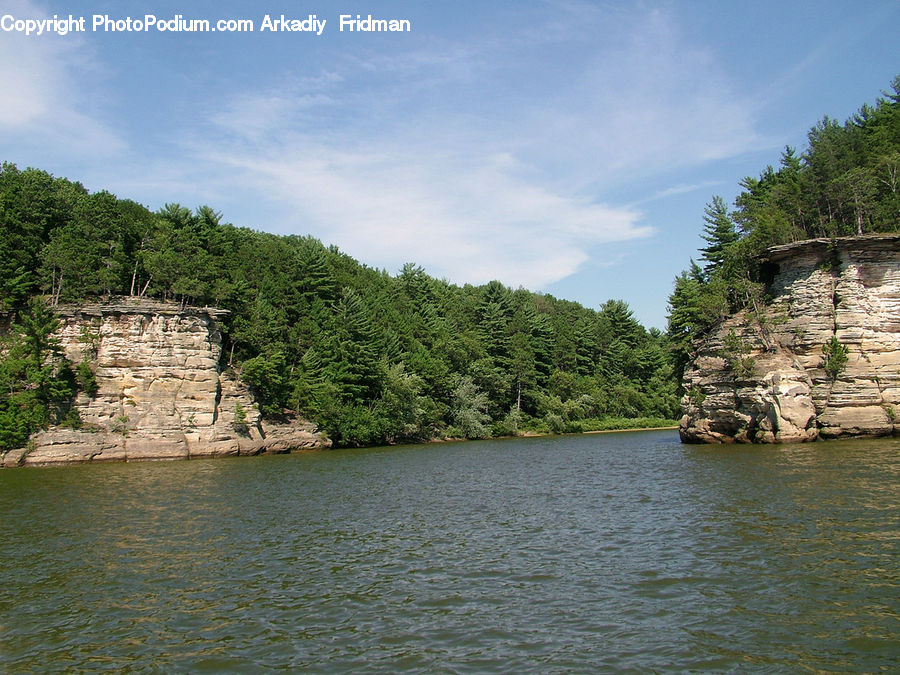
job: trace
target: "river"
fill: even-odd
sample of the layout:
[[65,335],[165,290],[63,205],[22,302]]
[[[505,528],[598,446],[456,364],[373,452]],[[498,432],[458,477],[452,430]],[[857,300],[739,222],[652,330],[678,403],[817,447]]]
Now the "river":
[[871,671],[900,669],[900,439],[779,446],[682,446],[673,430],[334,451],[296,455],[163,463],[104,464],[0,471],[0,672],[120,671],[179,672],[336,672],[561,673],[635,670]]

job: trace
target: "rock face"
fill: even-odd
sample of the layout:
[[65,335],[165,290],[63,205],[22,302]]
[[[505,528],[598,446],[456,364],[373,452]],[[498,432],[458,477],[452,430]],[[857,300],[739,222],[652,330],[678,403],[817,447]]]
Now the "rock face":
[[[700,443],[758,442],[771,443],[807,441],[822,438],[882,436],[900,432],[900,235],[892,234],[806,241],[770,248],[762,268],[769,278],[767,291],[771,301],[757,312],[744,311],[724,322],[696,346],[696,355],[685,371],[683,409],[680,433],[683,442]],[[824,348],[835,338],[846,351],[846,364],[838,370]]]
[[2,458],[3,466],[36,465],[92,461],[179,459],[274,452],[331,446],[312,425],[298,421],[279,425],[263,422],[249,390],[220,369],[221,335],[216,322],[226,312],[210,308],[196,309],[157,303],[64,307],[57,309],[63,324],[58,334],[67,356],[74,364],[86,359],[92,366],[99,389],[93,398],[81,392],[75,404],[83,424],[82,430],[54,428],[33,435],[28,448],[10,451]]

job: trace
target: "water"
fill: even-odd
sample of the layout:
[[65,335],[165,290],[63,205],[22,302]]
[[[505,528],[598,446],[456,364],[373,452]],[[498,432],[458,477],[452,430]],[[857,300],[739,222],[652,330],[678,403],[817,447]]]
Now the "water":
[[681,446],[672,430],[408,447],[189,462],[100,465],[0,471],[0,672],[119,671],[180,672],[255,672],[279,669],[307,672],[585,672],[638,670],[897,671],[900,660],[900,439],[766,447]]

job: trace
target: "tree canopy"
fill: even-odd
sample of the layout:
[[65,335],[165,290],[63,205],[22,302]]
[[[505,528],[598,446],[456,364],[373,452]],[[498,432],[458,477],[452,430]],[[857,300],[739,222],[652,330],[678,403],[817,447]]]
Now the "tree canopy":
[[625,303],[614,299],[595,310],[547,295],[506,287],[497,280],[481,286],[458,286],[431,277],[412,262],[393,275],[361,263],[309,236],[279,236],[231,225],[210,205],[192,209],[170,202],[155,212],[105,191],[91,193],[78,183],[7,163],[0,170],[0,306],[10,317],[28,315],[31,297],[45,297],[50,306],[122,295],[223,308],[231,312],[223,321],[225,367],[231,367],[254,392],[264,415],[277,417],[289,409],[314,420],[339,445],[413,441],[440,435],[470,437],[514,433],[524,430],[571,431],[621,424],[620,418],[673,419],[678,409],[666,335],[641,327]]
[[718,195],[706,207],[702,237],[708,243],[701,251],[702,268],[695,262],[677,278],[669,302],[669,332],[672,343],[674,367],[679,377],[690,355],[692,341],[730,313],[761,300],[765,292],[757,262],[767,247],[812,238],[826,238],[900,230],[900,75],[873,105],[866,104],[843,124],[825,117],[808,132],[808,148],[799,156],[791,146],[784,149],[778,169],[768,166],[758,178],[746,177],[741,182],[742,189],[730,210]]

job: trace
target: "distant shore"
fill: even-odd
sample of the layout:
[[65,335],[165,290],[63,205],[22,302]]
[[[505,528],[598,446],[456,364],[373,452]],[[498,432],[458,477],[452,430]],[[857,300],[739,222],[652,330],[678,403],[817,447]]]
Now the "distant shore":
[[669,425],[671,426],[649,427],[640,427],[620,429],[597,430],[593,431],[585,431],[580,433],[587,434],[600,434],[604,433],[627,432],[647,431],[656,430],[676,430],[680,427],[677,425]]
[[680,427],[677,424],[673,425],[631,427],[627,428],[579,431],[556,433],[550,432],[530,431],[526,431],[516,435],[509,435],[483,438],[479,439],[470,439],[454,437],[436,437],[424,443],[435,443],[458,442],[473,440],[494,440],[524,438],[535,438],[555,436],[583,435],[594,434],[603,434],[625,432],[633,432],[663,430],[676,430]]

